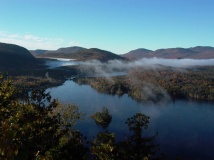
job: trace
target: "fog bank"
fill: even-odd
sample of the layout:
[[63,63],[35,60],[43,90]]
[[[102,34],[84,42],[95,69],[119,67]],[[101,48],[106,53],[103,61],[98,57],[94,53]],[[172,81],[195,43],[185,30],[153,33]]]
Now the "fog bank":
[[133,61],[132,61],[111,60],[107,62],[104,63],[97,60],[93,60],[84,62],[79,62],[79,64],[81,71],[88,75],[98,75],[107,76],[111,73],[119,73],[117,74],[125,73],[132,69],[140,68],[144,68],[146,69],[150,68],[152,69],[159,68],[162,66],[168,67],[184,68],[188,68],[196,66],[213,66],[214,64],[214,59],[204,59],[200,60],[192,59],[170,59],[152,58],[144,58],[139,60]]

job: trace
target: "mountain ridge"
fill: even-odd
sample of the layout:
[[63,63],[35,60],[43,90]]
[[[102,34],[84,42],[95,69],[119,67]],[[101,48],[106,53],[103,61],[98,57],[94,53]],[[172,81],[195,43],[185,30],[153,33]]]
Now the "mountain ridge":
[[136,56],[137,57],[141,58],[145,57],[150,56],[148,55],[154,51],[143,48],[139,48],[134,50],[133,50],[125,54],[123,54],[124,57],[129,59],[130,60],[134,60]]
[[92,48],[88,49],[81,47],[73,46],[75,47],[60,48],[54,51],[48,51],[42,54],[36,55],[36,57],[43,58],[62,58],[75,59],[81,61],[92,60],[96,59],[94,60],[106,61],[116,59],[125,60],[125,58],[121,57],[121,56],[105,50],[103,50],[96,48]]
[[130,60],[135,60],[143,58],[152,58],[154,57],[168,59],[183,59],[187,58],[192,59],[210,59],[214,58],[214,47],[206,46],[195,46],[197,47],[185,48],[178,47],[176,48],[172,48],[158,49],[154,51],[148,50],[152,52],[144,52],[148,49],[142,48],[135,50],[133,50],[129,52],[122,55],[124,57],[129,59]]

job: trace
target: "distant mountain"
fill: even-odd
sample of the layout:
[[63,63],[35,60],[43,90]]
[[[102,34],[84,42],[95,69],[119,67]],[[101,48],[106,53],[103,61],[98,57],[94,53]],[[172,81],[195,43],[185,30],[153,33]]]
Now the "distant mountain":
[[197,59],[210,59],[214,58],[214,47],[204,46],[196,46],[198,47],[188,48],[191,50],[199,52],[199,53],[193,56],[192,57],[192,58]]
[[159,49],[153,52],[153,53],[150,57],[164,58],[169,59],[173,59],[188,58],[192,56],[197,53],[199,53],[188,49],[182,48],[170,48],[168,49]]
[[90,48],[92,49],[87,49],[77,52],[71,56],[71,58],[81,60],[94,60],[92,59],[103,61],[113,60],[115,59],[124,60],[126,59],[116,54],[112,53],[108,51],[103,50],[95,48]]
[[64,58],[70,55],[71,54],[72,54],[85,49],[85,48],[74,46],[75,47],[60,48],[56,50],[48,50],[42,53],[43,52],[39,52],[43,54],[36,54],[36,57],[51,57]]
[[150,57],[150,54],[154,51],[142,48],[138,48],[140,49],[133,50],[127,53],[122,55],[124,57],[130,60],[134,60],[144,58],[146,57]]
[[159,49],[155,51],[151,51],[146,49],[140,49],[134,50],[122,55],[122,56],[133,60],[144,58],[153,58],[153,57],[169,59],[181,59],[185,58],[194,59],[209,59],[214,58],[214,48],[212,47],[208,47],[196,46],[198,47],[186,48],[175,48]]
[[26,48],[16,45],[12,44],[0,43],[0,68],[15,68],[30,67],[36,63],[36,60],[33,56]]
[[80,47],[69,47],[67,48],[61,48],[55,51],[48,51],[43,54],[37,56],[45,58],[43,57],[62,58],[66,58],[80,60],[82,61],[95,59],[96,60],[105,61],[115,59],[126,59],[116,54],[103,50],[95,48],[87,49]]
[[86,49],[86,48],[75,46],[72,47],[62,48],[57,49],[55,52],[58,53],[73,53]]
[[35,57],[43,54],[47,52],[49,50],[36,49],[38,50],[30,50],[30,52],[34,57],[35,55]]
[[187,49],[197,52],[202,52],[200,53],[209,52],[214,52],[214,47],[206,46],[195,46],[197,47],[192,47]]

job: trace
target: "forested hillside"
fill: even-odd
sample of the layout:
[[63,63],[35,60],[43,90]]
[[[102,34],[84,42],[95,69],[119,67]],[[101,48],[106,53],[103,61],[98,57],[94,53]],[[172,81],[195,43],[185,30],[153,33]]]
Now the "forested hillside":
[[16,45],[12,44],[0,43],[0,68],[16,68],[33,67],[36,63],[37,62],[36,60],[33,56],[26,48]]
[[183,98],[188,99],[207,100],[214,101],[214,67],[202,67],[197,69],[187,70],[181,71],[183,70],[159,69],[160,70],[144,69],[140,70],[139,68],[131,71],[128,75],[124,76],[112,77],[110,81],[109,79],[104,77],[88,78],[81,78],[74,80],[79,84],[88,84],[100,92],[105,93],[112,94],[116,94],[120,95],[127,94],[136,100],[139,101],[149,100],[156,101],[166,100],[170,98]]
[[108,51],[103,50],[95,48],[87,49],[80,47],[69,47],[67,48],[61,48],[55,51],[50,51],[43,53],[45,54],[36,55],[39,57],[43,57],[48,58],[46,57],[62,58],[75,59],[81,61],[91,60],[95,60],[106,61],[116,59],[122,60],[126,59],[116,54],[112,53]]

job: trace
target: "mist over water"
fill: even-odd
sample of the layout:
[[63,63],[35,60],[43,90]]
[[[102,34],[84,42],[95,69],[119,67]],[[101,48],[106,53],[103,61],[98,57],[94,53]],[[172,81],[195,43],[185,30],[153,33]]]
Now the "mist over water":
[[213,66],[214,64],[214,59],[172,59],[153,58],[145,58],[138,60],[134,61],[130,61],[112,60],[107,61],[109,62],[103,63],[97,60],[95,60],[79,63],[82,65],[94,67],[97,67],[97,69],[106,69],[106,71],[113,71],[119,69],[117,70],[130,69],[140,67],[156,67],[159,65],[174,67],[182,68],[186,68],[196,66]]
[[46,65],[50,68],[55,68],[63,66],[78,65],[79,65],[82,70],[88,72],[89,74],[92,68],[94,73],[101,74],[116,72],[126,71],[131,69],[140,67],[151,68],[156,68],[162,66],[167,66],[181,68],[187,68],[197,66],[214,66],[214,59],[166,59],[158,58],[154,57],[156,58],[143,58],[139,60],[133,61],[112,60],[110,60],[106,62],[102,62],[98,60],[82,61],[76,61],[72,59],[58,58],[50,58],[50,60],[47,60]]
[[[195,102],[179,100],[171,102],[170,97],[164,89],[157,84],[153,84],[152,81],[142,82],[141,75],[137,73],[140,72],[144,69],[152,69],[154,72],[163,66],[168,67],[166,66],[185,69],[197,66],[214,66],[214,59],[201,60],[189,59],[176,59],[144,58],[136,61],[127,61],[113,60],[103,63],[97,60],[81,62],[66,60],[60,60],[48,62],[49,67],[54,68],[62,66],[77,65],[79,66],[81,72],[85,72],[85,76],[102,76],[111,81],[113,81],[112,75],[118,75],[119,73],[128,74],[129,80],[128,81],[130,86],[137,86],[141,87],[142,95],[149,97],[153,100],[157,99],[159,103],[155,103],[151,101],[140,103],[138,103],[126,94],[120,97],[116,95],[101,94],[87,85],[80,85],[80,86],[72,81],[67,81],[61,86],[48,89],[53,97],[59,98],[60,101],[78,104],[82,112],[89,116],[99,110],[102,106],[107,106],[113,117],[108,129],[110,131],[114,132],[121,137],[128,133],[127,129],[124,122],[128,118],[139,112],[144,113],[151,117],[149,127],[146,134],[151,135],[158,132],[157,142],[161,145],[161,150],[168,155],[169,159],[174,159],[178,156],[188,159],[190,157],[194,157],[194,159],[204,158],[205,159],[213,159],[212,149],[214,148],[213,139],[214,127],[213,128],[214,118],[213,120],[214,113],[213,104]],[[99,132],[104,130],[96,126],[95,122],[86,118],[76,125],[77,128],[85,135],[89,137],[95,136]],[[156,94],[157,92],[162,95],[161,99],[158,98]]]
[[74,60],[70,59],[58,58],[49,58],[49,60],[46,60],[46,61],[45,65],[48,66],[49,69],[57,68],[58,67],[67,66],[78,65],[78,62]]
[[81,71],[85,73],[87,75],[93,75],[97,76],[102,75],[106,77],[110,77],[108,75],[111,73],[126,73],[131,70],[139,68],[140,69],[157,69],[162,67],[160,66],[163,66],[168,67],[166,66],[184,69],[193,67],[198,66],[213,66],[214,64],[214,59],[171,59],[151,58],[144,58],[139,60],[133,61],[129,61],[113,60],[109,60],[109,61],[104,63],[97,60],[93,60],[84,62],[80,62],[79,64]]

